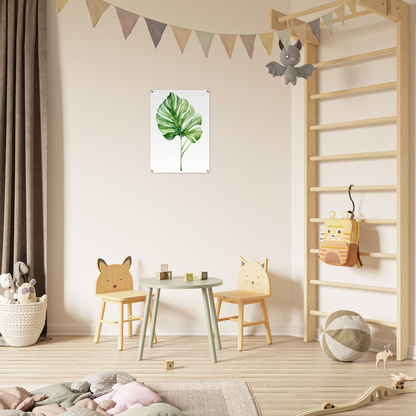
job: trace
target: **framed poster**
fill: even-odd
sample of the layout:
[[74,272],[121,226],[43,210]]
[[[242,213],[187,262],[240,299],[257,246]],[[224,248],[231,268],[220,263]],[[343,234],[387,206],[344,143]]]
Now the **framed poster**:
[[150,173],[210,173],[210,90],[151,90],[150,99]]

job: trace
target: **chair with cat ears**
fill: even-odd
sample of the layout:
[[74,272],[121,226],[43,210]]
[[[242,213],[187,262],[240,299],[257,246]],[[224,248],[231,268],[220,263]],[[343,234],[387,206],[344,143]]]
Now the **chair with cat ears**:
[[[216,313],[218,322],[230,320],[238,323],[238,350],[243,351],[243,331],[245,327],[257,325],[264,325],[268,344],[272,344],[272,339],[266,305],[265,299],[271,296],[271,288],[270,279],[267,271],[268,259],[260,263],[254,262],[249,262],[240,256],[240,264],[241,266],[237,281],[237,290],[224,292],[214,293],[214,297],[217,298],[216,309]],[[259,303],[261,307],[263,319],[262,321],[252,322],[244,321],[244,306],[250,304],[255,304]],[[238,315],[224,318],[219,318],[222,302],[232,303],[238,305]]]
[[[128,336],[132,337],[132,322],[142,320],[144,318],[132,315],[132,304],[135,303],[145,302],[147,297],[147,293],[143,291],[133,290],[133,279],[129,270],[132,262],[131,256],[126,258],[121,265],[119,264],[108,265],[103,259],[99,258],[97,264],[100,273],[96,281],[95,296],[101,298],[101,302],[99,314],[94,340],[95,344],[99,342],[102,325],[103,323],[118,327],[118,350],[123,350],[123,324],[128,323]],[[104,313],[107,302],[118,304],[118,321],[110,321],[104,320]],[[152,319],[151,309],[149,307],[149,317],[148,321],[150,326]],[[124,320],[124,305],[127,305],[127,316]],[[155,333],[154,340],[154,344],[158,341]]]

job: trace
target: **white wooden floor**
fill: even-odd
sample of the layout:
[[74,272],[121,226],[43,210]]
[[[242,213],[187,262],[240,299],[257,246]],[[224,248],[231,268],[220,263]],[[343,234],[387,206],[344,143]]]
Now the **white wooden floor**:
[[[250,383],[264,416],[289,416],[308,408],[319,407],[323,401],[342,403],[357,397],[368,385],[376,384],[391,386],[390,372],[401,372],[416,375],[416,361],[407,360],[402,362],[389,361],[389,369],[375,368],[375,353],[369,353],[362,359],[354,363],[335,363],[325,356],[317,342],[305,344],[302,339],[287,337],[275,337],[272,345],[267,345],[265,337],[245,337],[244,352],[237,352],[237,337],[222,336],[222,350],[218,352],[218,364],[212,364],[207,337],[158,337],[158,342],[152,350],[145,348],[143,362],[136,361],[138,337],[125,338],[125,350],[117,351],[117,337],[102,337],[100,344],[94,344],[93,337],[53,337],[52,341],[25,348],[0,348],[0,384],[46,384],[64,381],[73,381],[91,373],[107,370],[118,370],[127,372],[144,382],[186,382],[199,381],[244,380]],[[351,416],[416,416],[416,393],[378,400],[375,404],[347,413]],[[165,371],[163,363],[164,359],[174,359],[175,371]]]

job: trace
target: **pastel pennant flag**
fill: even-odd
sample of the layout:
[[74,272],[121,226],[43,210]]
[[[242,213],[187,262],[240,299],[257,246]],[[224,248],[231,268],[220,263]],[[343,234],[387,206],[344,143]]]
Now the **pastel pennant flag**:
[[290,28],[276,32],[279,38],[283,44],[286,50],[288,50],[289,43],[290,39]]
[[298,26],[295,26],[293,29],[301,43],[304,44],[306,37],[306,23]]
[[153,19],[145,18],[146,23],[153,42],[156,49],[160,41],[162,36],[167,25],[167,24],[152,20]]
[[101,17],[108,8],[109,8],[110,4],[100,0],[86,0],[94,29]]
[[320,18],[318,18],[310,22],[308,22],[308,24],[310,27],[313,33],[318,41],[319,42],[320,21]]
[[209,54],[209,53],[214,36],[214,33],[203,32],[195,31],[196,34],[203,50],[206,57],[207,59]]
[[333,28],[333,13],[332,11],[326,14],[321,17],[328,29],[331,34],[332,34]]
[[356,9],[356,0],[348,0],[347,3],[346,3],[349,8],[354,16],[356,17],[354,18],[357,18]]
[[255,34],[253,35],[240,35],[240,37],[243,43],[250,58],[252,58],[254,50],[254,44],[256,36]]
[[188,29],[178,27],[174,26],[171,26],[173,32],[176,39],[182,55],[189,39],[190,35],[192,31]]
[[55,0],[56,6],[57,11],[58,13],[62,11],[69,0]]
[[269,32],[271,33],[267,33],[259,34],[261,40],[269,56],[271,55],[273,45],[274,37],[274,32]]
[[125,39],[127,39],[129,35],[130,35],[138,20],[140,16],[120,8],[116,7],[117,14],[120,22]]
[[340,21],[344,26],[345,24],[345,4],[341,5],[341,6],[334,10]]
[[220,37],[223,44],[230,59],[232,58],[232,56],[236,40],[237,35],[230,35],[220,34]]

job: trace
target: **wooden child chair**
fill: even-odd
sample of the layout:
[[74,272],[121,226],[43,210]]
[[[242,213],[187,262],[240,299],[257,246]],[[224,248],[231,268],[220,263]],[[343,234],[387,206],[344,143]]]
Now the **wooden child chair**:
[[[133,290],[133,278],[129,271],[131,264],[131,257],[129,256],[124,260],[122,265],[107,265],[103,259],[98,259],[98,267],[100,274],[96,281],[95,297],[101,297],[101,302],[99,314],[94,341],[95,343],[99,343],[101,328],[103,323],[118,327],[118,350],[123,350],[123,324],[128,322],[128,336],[132,337],[132,321],[143,320],[143,318],[132,315],[132,303],[146,302],[147,293],[143,291]],[[107,321],[103,319],[105,308],[107,302],[118,304],[118,321]],[[124,319],[123,312],[124,305],[127,305],[127,319]],[[152,320],[151,310],[149,308],[149,328]],[[158,342],[155,334],[154,339],[154,343]]]
[[[272,339],[266,306],[265,299],[271,296],[271,289],[270,280],[267,271],[268,259],[260,264],[256,262],[247,262],[244,258],[240,257],[241,261],[241,268],[238,276],[237,285],[237,290],[233,291],[214,293],[214,297],[217,298],[216,311],[218,322],[228,320],[238,322],[238,350],[243,351],[243,328],[256,325],[264,324],[268,344],[272,344]],[[253,304],[260,303],[263,317],[263,321],[252,322],[244,321],[244,306],[248,304]],[[219,319],[219,317],[222,301],[238,305],[238,315]]]

